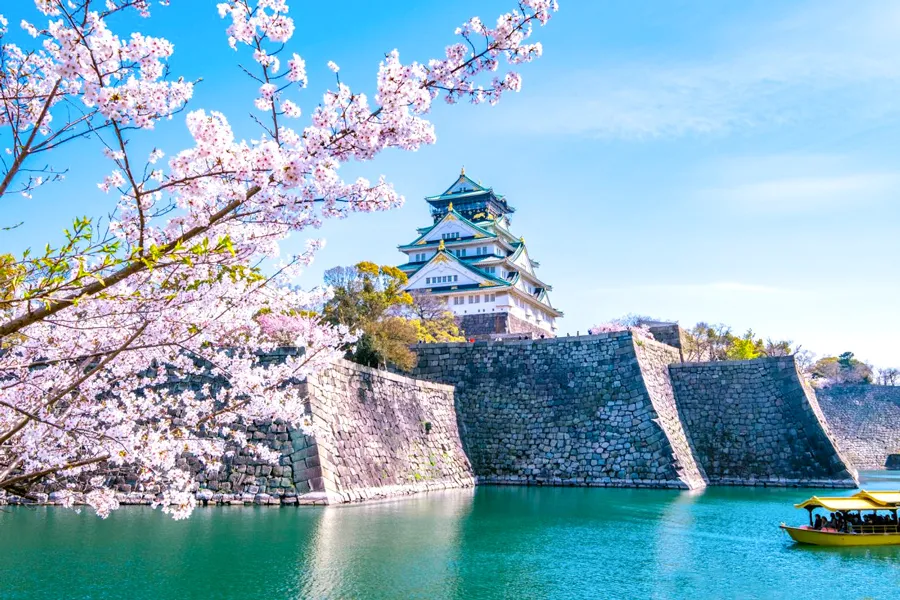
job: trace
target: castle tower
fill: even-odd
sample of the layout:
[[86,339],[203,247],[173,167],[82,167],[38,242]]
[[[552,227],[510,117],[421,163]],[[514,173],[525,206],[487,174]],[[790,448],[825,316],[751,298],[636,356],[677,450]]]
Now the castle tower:
[[408,275],[407,291],[422,291],[441,299],[459,319],[467,337],[484,339],[505,334],[554,337],[557,329],[557,319],[564,314],[551,306],[548,293],[552,288],[537,277],[534,270],[540,264],[530,258],[523,238],[514,236],[510,231],[510,215],[515,209],[509,206],[504,197],[470,179],[463,170],[456,181],[442,194],[425,198],[430,206],[434,224],[418,230],[419,236],[412,242],[397,248],[407,256],[408,262],[398,267]]

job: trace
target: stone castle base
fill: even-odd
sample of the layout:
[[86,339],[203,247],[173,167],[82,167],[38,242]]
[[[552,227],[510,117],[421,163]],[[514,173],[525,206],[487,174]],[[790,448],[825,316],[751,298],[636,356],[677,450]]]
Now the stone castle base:
[[[589,336],[413,346],[420,359],[412,378],[339,360],[298,387],[312,416],[314,437],[278,422],[262,421],[245,425],[247,437],[264,443],[280,453],[278,465],[269,464],[238,448],[217,473],[208,473],[189,455],[180,459],[197,480],[197,498],[202,504],[245,505],[337,504],[485,484],[702,489],[705,485],[855,487],[857,477],[852,458],[864,456],[863,449],[849,447],[849,461],[837,441],[860,435],[864,424],[874,419],[867,405],[889,424],[898,422],[896,390],[880,391],[883,396],[854,404],[840,390],[831,390],[822,412],[814,392],[806,386],[792,357],[709,363],[683,363],[678,348],[624,331]],[[124,504],[150,503],[156,493],[125,473],[108,473]],[[882,440],[879,433],[866,446],[878,446],[874,464],[881,464],[900,439]],[[505,315],[475,315],[471,325],[499,318],[505,327],[518,326]],[[834,437],[825,418],[837,413],[844,428]],[[51,503],[59,499],[48,488],[39,500]]]
[[[251,454],[247,449],[231,445],[219,471],[207,471],[195,457],[188,455],[179,458],[179,466],[191,472],[197,486],[196,499],[200,505],[308,505],[367,501],[439,490],[474,487],[475,479],[468,459],[463,451],[454,408],[454,390],[451,386],[415,379],[358,365],[342,359],[298,385],[297,394],[306,397],[307,412],[312,415],[312,436],[279,421],[263,420],[233,425],[244,430],[247,438],[264,444],[281,454],[276,465]],[[144,488],[134,472],[126,468],[107,472],[108,483],[115,488],[121,505],[152,504],[159,490]],[[41,504],[60,504],[64,496],[53,488],[38,489],[35,498]],[[210,380],[199,377],[180,384],[198,387]],[[32,503],[21,498],[8,497],[0,503]]]
[[484,340],[508,337],[523,337],[529,339],[554,338],[555,334],[547,330],[507,313],[483,313],[485,314],[464,315],[458,318],[462,329],[467,339]]

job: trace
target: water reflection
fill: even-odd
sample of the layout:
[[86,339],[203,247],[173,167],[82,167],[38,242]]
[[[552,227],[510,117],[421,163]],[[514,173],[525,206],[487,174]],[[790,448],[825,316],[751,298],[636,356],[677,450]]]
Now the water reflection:
[[685,585],[685,578],[692,578],[695,572],[692,568],[698,561],[695,545],[691,543],[691,532],[697,529],[695,505],[704,490],[681,492],[670,501],[660,504],[659,516],[653,535],[649,537],[653,544],[655,566],[654,571],[660,574],[660,578],[654,578],[651,596],[655,598],[671,598],[676,596],[677,589]]
[[474,490],[453,490],[380,503],[345,507],[331,507],[322,510],[308,547],[309,551],[300,566],[300,598],[441,598],[454,596],[457,584],[457,565],[460,560],[460,527],[472,508]]
[[628,590],[629,597],[647,597],[649,579],[642,574],[655,571],[654,558],[646,551],[654,545],[653,525],[659,522],[668,507],[683,497],[679,492],[656,490],[634,490],[583,488],[496,488],[479,488],[472,513],[463,526],[464,561],[460,566],[460,588],[457,598],[580,598],[614,597],[608,590]]
[[[125,508],[103,522],[90,514],[51,509],[0,511],[0,598],[148,598],[170,600],[189,598],[354,599],[428,598],[442,600],[644,598],[677,599],[720,598],[781,598],[819,600],[868,597],[885,599],[900,598],[900,547],[834,549],[796,546],[778,529],[778,523],[806,519],[792,504],[814,494],[853,493],[830,490],[709,488],[700,494],[661,490],[483,487],[475,491],[436,493],[388,503],[322,509],[234,508],[200,508],[191,520],[178,523],[151,509]],[[896,478],[889,487],[900,488]]]

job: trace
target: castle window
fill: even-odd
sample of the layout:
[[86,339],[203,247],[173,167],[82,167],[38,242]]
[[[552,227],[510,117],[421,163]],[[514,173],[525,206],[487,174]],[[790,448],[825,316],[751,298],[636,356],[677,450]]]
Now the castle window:
[[456,282],[458,281],[458,276],[456,275],[453,276],[453,281]]
[[426,285],[431,283],[431,278],[428,278],[427,276],[426,281]]

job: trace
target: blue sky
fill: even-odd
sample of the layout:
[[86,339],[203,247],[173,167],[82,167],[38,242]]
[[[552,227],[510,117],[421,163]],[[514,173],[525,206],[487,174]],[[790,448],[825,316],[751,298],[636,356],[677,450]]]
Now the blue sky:
[[[561,10],[539,34],[546,56],[522,69],[524,88],[495,107],[439,106],[433,115],[439,143],[416,153],[389,152],[371,163],[347,165],[346,176],[385,174],[408,199],[403,209],[334,222],[311,234],[329,242],[299,283],[310,288],[320,282],[323,269],[364,260],[394,264],[402,258],[395,245],[408,242],[429,219],[424,196],[444,191],[464,164],[469,175],[503,194],[517,210],[512,229],[525,237],[543,279],[554,285],[553,302],[566,313],[560,332],[584,332],[590,325],[632,312],[691,323],[722,322],[766,336],[792,339],[821,356],[849,350],[878,366],[900,366],[895,347],[900,334],[897,310],[900,299],[900,167],[900,4],[889,1],[641,1],[561,0]],[[423,60],[441,53],[457,25],[473,14],[492,20],[513,3],[495,0],[304,3],[291,2],[299,28],[291,45],[309,64],[310,87],[295,99],[308,112],[332,80],[324,64],[330,59],[341,65],[341,79],[360,91],[371,91],[380,56],[396,47],[404,60]],[[230,52],[213,1],[174,0],[170,8],[157,8],[150,22],[124,22],[122,33],[136,26],[174,41],[173,74],[204,78],[191,107],[224,111],[242,136],[255,136],[249,119],[255,88],[234,66],[248,57]],[[82,149],[53,159],[74,166],[68,185],[47,189],[31,200],[0,208],[2,223],[27,220],[20,230],[2,233],[4,250],[53,240],[74,214],[105,214],[113,200],[95,189],[109,162]],[[159,128],[164,148],[172,153],[187,143],[182,119]],[[13,24],[27,15],[18,4],[2,10]],[[287,251],[300,249],[303,239],[290,240]]]

